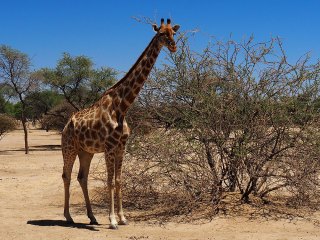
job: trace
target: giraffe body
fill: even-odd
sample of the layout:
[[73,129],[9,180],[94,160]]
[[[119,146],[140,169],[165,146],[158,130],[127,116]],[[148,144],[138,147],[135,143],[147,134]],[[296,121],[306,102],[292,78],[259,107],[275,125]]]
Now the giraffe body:
[[[111,97],[107,95],[97,103],[90,108],[82,110],[73,115],[67,124],[62,134],[63,141],[67,141],[67,145],[72,145],[75,149],[85,151],[92,154],[104,152],[106,148],[111,149],[114,145],[121,144],[129,135],[129,129],[125,119],[123,119],[122,128],[118,128],[119,124],[118,119],[119,114],[113,109]],[[72,143],[68,144],[68,141],[71,141],[70,132],[73,136]]]
[[77,156],[79,157],[80,167],[78,175],[78,179],[84,195],[87,209],[87,214],[90,219],[92,224],[96,224],[97,222],[93,214],[88,193],[87,184],[90,164],[94,154],[104,152],[107,170],[107,182],[110,200],[109,211],[110,228],[116,229],[118,224],[115,216],[114,207],[114,199],[116,195],[117,214],[119,218],[119,224],[126,225],[127,221],[123,213],[122,205],[121,182],[121,174],[122,164],[126,141],[129,136],[130,130],[125,119],[125,115],[139,93],[159,54],[162,46],[167,46],[171,52],[175,52],[176,48],[173,36],[179,28],[178,24],[171,28],[169,19],[166,26],[162,18],[160,27],[153,25],[154,29],[157,33],[150,43],[127,74],[118,82],[103,94],[101,98],[93,105],[74,114],[69,120],[62,133],[62,151],[64,162],[63,172],[62,177],[64,181],[65,196],[64,215],[68,222],[73,222],[69,210],[69,200],[70,196],[69,191],[71,178],[71,174],[74,162]]

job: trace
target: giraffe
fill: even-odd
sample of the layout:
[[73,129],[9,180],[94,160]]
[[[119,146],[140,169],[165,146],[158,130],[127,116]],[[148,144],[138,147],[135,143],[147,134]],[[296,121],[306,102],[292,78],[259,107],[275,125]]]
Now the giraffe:
[[[128,125],[125,118],[127,112],[142,88],[163,46],[166,46],[171,53],[177,51],[174,35],[180,27],[179,25],[171,26],[171,20],[167,18],[167,25],[162,18],[160,27],[155,24],[151,25],[156,33],[152,40],[135,63],[124,77],[105,92],[98,101],[94,103],[91,107],[84,109],[72,115],[62,132],[61,146],[64,163],[62,176],[64,184],[65,195],[64,204],[64,215],[67,222],[73,223],[69,208],[71,172],[76,158],[78,156],[80,164],[79,172],[77,177],[83,192],[87,211],[87,215],[90,220],[90,224],[98,224],[92,210],[87,187],[90,164],[94,154],[104,152],[107,171],[107,181],[108,193],[110,201],[109,206],[110,229],[117,229],[118,225],[126,225],[127,221],[124,215],[122,204],[121,182],[122,164],[125,149],[125,145],[130,132]],[[114,198],[116,198],[117,213],[119,220],[118,224],[115,214],[115,203]]]

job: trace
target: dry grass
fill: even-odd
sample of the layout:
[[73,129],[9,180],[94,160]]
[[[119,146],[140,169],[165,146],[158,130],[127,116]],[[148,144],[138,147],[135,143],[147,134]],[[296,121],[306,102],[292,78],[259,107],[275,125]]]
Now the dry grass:
[[[151,224],[157,224],[161,225],[167,222],[171,222],[188,223],[188,222],[201,223],[209,222],[218,217],[244,217],[249,219],[270,220],[286,220],[290,222],[296,221],[300,219],[306,220],[318,225],[320,222],[313,215],[314,211],[319,210],[319,205],[310,203],[303,205],[296,203],[293,198],[288,192],[282,191],[276,191],[266,198],[262,198],[252,195],[249,203],[243,203],[240,192],[224,192],[218,204],[213,204],[210,192],[203,193],[197,198],[190,194],[183,185],[172,185],[172,180],[168,175],[161,172],[164,169],[156,165],[152,167],[150,162],[141,162],[140,159],[131,158],[128,154],[125,159],[123,174],[123,184],[124,206],[129,217],[135,222],[147,222]],[[92,171],[93,178],[99,181],[99,185],[95,189],[93,197],[94,204],[102,211],[106,211],[105,206],[108,206],[108,202],[104,159],[101,157],[98,165]]]

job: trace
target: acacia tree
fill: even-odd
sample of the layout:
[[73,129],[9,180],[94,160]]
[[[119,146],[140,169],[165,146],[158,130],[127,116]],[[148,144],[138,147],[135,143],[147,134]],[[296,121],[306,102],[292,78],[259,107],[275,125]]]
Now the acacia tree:
[[45,68],[40,71],[44,82],[63,95],[67,102],[76,110],[80,110],[96,101],[104,91],[114,83],[117,73],[113,69],[109,68],[93,69],[93,63],[87,56],[78,56],[74,57],[67,53],[64,53],[62,58],[58,62],[57,66],[53,69]]
[[25,54],[6,45],[0,45],[0,81],[2,81],[2,86],[6,87],[18,100],[21,104],[21,114],[20,119],[23,127],[24,133],[25,149],[25,153],[28,154],[29,153],[28,140],[28,132],[26,124],[27,123],[26,112],[27,106],[25,101],[25,97],[28,92],[32,90],[36,86],[36,82],[34,77],[30,70],[31,63],[29,57]]
[[[141,117],[156,129],[162,128],[170,131],[161,133],[161,137],[156,139],[158,129],[145,136],[138,135],[134,140],[141,143],[140,148],[133,149],[132,154],[140,161],[148,156],[153,162],[157,161],[157,168],[162,167],[161,173],[168,174],[169,180],[175,180],[170,186],[184,186],[186,191],[196,198],[209,191],[213,202],[218,202],[222,192],[240,192],[242,201],[249,202],[250,195],[254,194],[263,198],[276,191],[286,190],[292,192],[292,196],[301,199],[305,204],[307,198],[316,199],[319,194],[319,184],[320,162],[318,161],[320,137],[319,133],[319,109],[320,63],[312,64],[308,56],[304,56],[294,63],[289,63],[281,42],[277,39],[262,43],[256,43],[253,38],[237,43],[233,41],[221,42],[214,42],[200,53],[193,52],[189,47],[188,40],[182,36],[179,42],[180,46],[175,54],[171,54],[164,65],[154,69],[139,99]],[[305,164],[313,167],[311,169],[305,168]],[[206,185],[199,184],[206,181]]]

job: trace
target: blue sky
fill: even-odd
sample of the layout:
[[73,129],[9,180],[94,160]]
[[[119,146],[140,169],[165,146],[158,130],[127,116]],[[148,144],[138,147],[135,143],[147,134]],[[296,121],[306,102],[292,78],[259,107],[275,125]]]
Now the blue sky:
[[314,0],[289,1],[283,0],[254,1],[250,0],[217,1],[211,0],[184,1],[126,0],[110,1],[94,0],[3,0],[0,3],[1,12],[0,17],[0,44],[6,44],[27,54],[31,57],[34,69],[45,67],[54,67],[64,51],[74,55],[85,55],[91,58],[97,67],[106,66],[122,71],[127,71],[147,45],[154,34],[150,26],[136,22],[131,16],[145,16],[159,21],[161,17],[171,17],[174,23],[180,24],[182,31],[197,28],[201,31],[194,36],[192,48],[200,51],[209,41],[209,35],[221,40],[228,40],[231,33],[233,39],[239,41],[253,34],[258,41],[266,41],[275,36],[282,38],[284,45],[290,59],[295,60],[306,52],[310,52],[314,60],[320,59],[320,1]]

